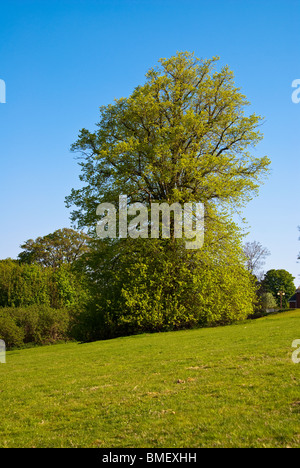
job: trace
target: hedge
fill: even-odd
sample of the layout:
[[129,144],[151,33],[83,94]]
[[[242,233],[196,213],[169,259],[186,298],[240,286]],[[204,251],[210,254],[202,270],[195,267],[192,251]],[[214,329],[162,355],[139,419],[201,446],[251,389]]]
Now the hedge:
[[73,312],[68,308],[55,309],[45,305],[34,305],[26,307],[8,307],[0,308],[0,339],[5,341],[7,350],[14,347],[21,347],[28,343],[37,345],[50,344],[61,341],[66,341],[71,339],[71,333],[73,322]]

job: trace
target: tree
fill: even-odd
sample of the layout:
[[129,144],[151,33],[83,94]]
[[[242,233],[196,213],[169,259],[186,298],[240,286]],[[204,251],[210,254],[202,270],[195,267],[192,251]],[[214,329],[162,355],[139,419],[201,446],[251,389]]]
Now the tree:
[[262,293],[261,298],[261,303],[263,311],[265,312],[269,309],[276,309],[278,305],[272,293],[268,292],[264,293]]
[[290,273],[283,269],[276,270],[272,269],[267,272],[262,282],[262,286],[265,291],[272,293],[279,307],[288,307],[288,300],[295,292],[294,277]]
[[82,188],[73,190],[66,200],[67,207],[75,207],[70,216],[79,228],[88,227],[91,235],[95,236],[96,210],[98,204],[106,202],[118,204],[119,194],[127,194],[128,203],[142,202],[150,211],[153,201],[172,203],[201,202],[205,207],[205,243],[201,251],[186,252],[180,239],[134,239],[98,240],[87,270],[91,275],[99,295],[93,310],[97,310],[107,325],[126,323],[127,331],[138,324],[145,329],[149,317],[156,317],[151,323],[151,330],[159,324],[165,329],[170,324],[175,327],[205,323],[226,323],[237,318],[244,318],[251,313],[254,289],[250,275],[243,266],[241,236],[238,227],[232,222],[231,214],[244,205],[257,191],[268,171],[268,157],[256,158],[248,151],[262,139],[259,129],[263,119],[255,114],[245,115],[245,109],[249,103],[234,84],[233,74],[227,66],[215,72],[216,59],[201,60],[186,52],[167,59],[160,59],[160,67],[148,71],[145,84],[136,88],[128,98],[117,99],[114,104],[100,107],[100,120],[94,133],[83,128],[71,150],[81,153],[80,159]]
[[8,259],[4,260],[0,260],[0,307],[19,307],[44,304],[56,308],[66,307],[80,305],[85,301],[88,293],[84,276],[79,274],[79,272],[72,270],[70,265],[63,264],[58,268],[46,267],[39,264],[27,264]]
[[35,240],[30,239],[20,246],[24,250],[19,254],[18,258],[21,263],[26,263],[30,264],[35,263],[45,266],[57,267],[63,264],[71,265],[82,255],[89,251],[88,244],[89,237],[82,232],[78,232],[72,229],[65,228],[57,230],[43,237],[39,237]]
[[263,247],[257,240],[252,242],[246,242],[243,248],[244,253],[246,258],[246,267],[249,272],[253,274],[260,280],[262,273],[260,270],[262,266],[263,266],[265,262],[265,258],[270,254],[269,250],[265,247]]
[[96,206],[102,202],[117,202],[119,194],[127,194],[129,203],[140,202],[150,205],[151,201],[182,202],[199,201],[206,204],[206,209],[218,207],[226,208],[239,206],[248,201],[257,190],[268,170],[269,161],[267,157],[256,158],[247,151],[260,141],[262,136],[258,129],[263,120],[255,114],[245,116],[244,109],[249,103],[239,89],[234,86],[233,74],[226,65],[219,71],[212,70],[218,58],[201,60],[186,52],[167,59],[160,59],[161,68],[151,69],[146,76],[146,84],[137,87],[129,98],[117,99],[114,104],[100,107],[100,120],[94,133],[83,128],[76,143],[72,146],[72,150],[82,154],[81,162],[82,172],[80,179],[87,184],[83,188],[72,191],[70,196],[66,199],[68,207],[74,205],[79,208],[72,213],[72,218],[80,227],[93,226],[96,220]]

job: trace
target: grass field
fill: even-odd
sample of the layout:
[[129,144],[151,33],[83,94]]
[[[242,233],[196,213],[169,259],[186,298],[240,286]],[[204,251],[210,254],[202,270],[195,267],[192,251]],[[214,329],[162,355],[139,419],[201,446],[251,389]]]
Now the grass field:
[[143,447],[147,448],[238,447],[300,447],[300,365],[292,362],[292,341],[300,338],[300,309],[226,327],[141,335],[85,344],[73,343],[19,350],[7,352],[7,364],[0,364],[0,414],[1,420],[0,447]]

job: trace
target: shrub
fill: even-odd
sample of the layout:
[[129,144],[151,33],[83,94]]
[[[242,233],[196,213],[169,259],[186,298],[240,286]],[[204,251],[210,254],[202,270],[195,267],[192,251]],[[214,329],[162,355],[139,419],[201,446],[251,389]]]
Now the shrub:
[[7,349],[14,347],[20,347],[23,343],[24,337],[24,333],[22,329],[18,327],[15,321],[12,316],[1,312],[0,313],[0,339],[4,340],[6,345]]
[[261,297],[261,302],[263,311],[267,313],[268,309],[277,309],[278,307],[277,303],[272,293],[268,292],[264,293],[263,293]]
[[16,347],[29,343],[41,345],[54,343],[60,341],[65,341],[71,338],[71,327],[73,315],[70,309],[55,309],[45,305],[32,305],[34,306],[15,308],[11,307],[0,309],[0,338],[6,342],[7,348]]
[[84,300],[85,294],[85,287],[82,276],[68,265],[63,265],[59,268],[45,267],[35,264],[20,264],[16,261],[9,259],[0,261],[0,307],[25,307],[35,305],[47,305],[56,308],[72,307]]
[[70,311],[66,309],[52,309],[44,306],[39,309],[39,317],[37,331],[37,337],[41,344],[49,343],[53,343],[58,341],[65,340],[69,339],[70,317]]

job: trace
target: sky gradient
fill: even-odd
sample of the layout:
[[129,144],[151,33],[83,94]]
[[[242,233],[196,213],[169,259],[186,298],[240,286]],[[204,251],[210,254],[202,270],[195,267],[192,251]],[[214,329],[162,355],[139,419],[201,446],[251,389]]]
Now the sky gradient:
[[0,78],[6,82],[6,104],[0,104],[0,205],[1,211],[0,258],[16,257],[20,251],[20,244],[26,240],[47,234],[57,229],[70,226],[69,211],[63,202],[71,189],[79,186],[78,177],[80,170],[70,148],[82,127],[93,130],[99,116],[99,107],[110,103],[116,98],[129,96],[134,88],[145,81],[145,73],[163,57],[170,57],[178,51],[189,51],[201,58],[220,57],[220,65],[228,64],[235,74],[235,82],[251,103],[250,111],[266,117],[262,130],[265,139],[254,149],[257,156],[267,155],[271,160],[271,174],[257,197],[250,202],[243,213],[248,223],[248,241],[256,240],[271,251],[263,270],[284,268],[294,275],[296,287],[300,284],[300,265],[296,262],[300,248],[299,236],[300,214],[298,207],[300,188],[299,177],[299,139],[300,105],[292,102],[292,81],[300,78],[300,0],[273,1],[203,0],[116,0],[102,1],[12,0],[0,2]]

